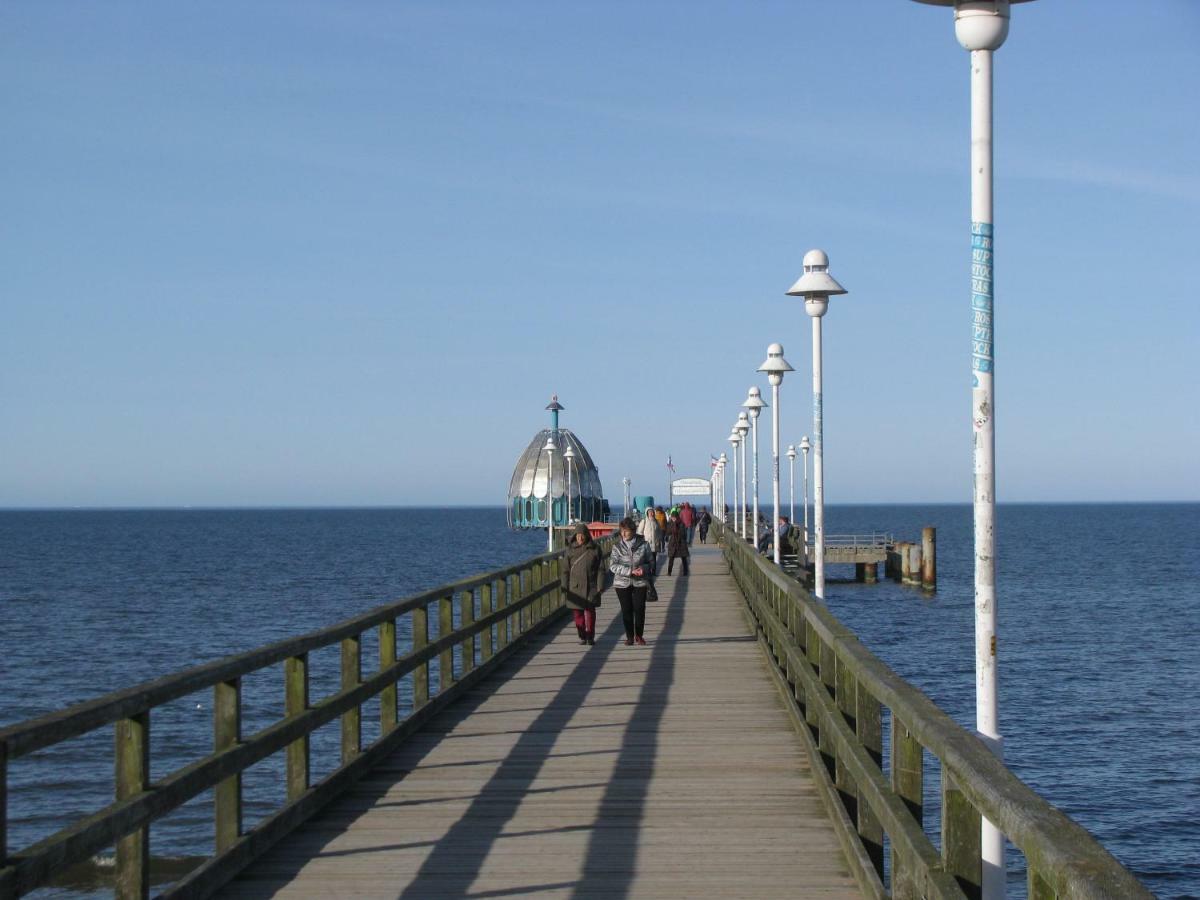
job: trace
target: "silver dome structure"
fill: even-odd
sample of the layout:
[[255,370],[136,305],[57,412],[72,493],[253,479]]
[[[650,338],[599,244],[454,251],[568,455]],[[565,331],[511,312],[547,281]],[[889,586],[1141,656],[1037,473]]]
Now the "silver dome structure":
[[[536,433],[516,463],[508,491],[508,519],[510,527],[516,529],[547,528],[551,523],[555,526],[566,526],[573,522],[604,521],[608,511],[597,469],[588,451],[572,431],[558,426],[558,414],[563,408],[555,394],[546,408],[551,412],[551,427]],[[570,466],[570,499],[566,497],[568,486],[567,466]],[[546,452],[547,440],[556,449],[553,454]],[[570,447],[573,458],[565,458],[565,452]]]

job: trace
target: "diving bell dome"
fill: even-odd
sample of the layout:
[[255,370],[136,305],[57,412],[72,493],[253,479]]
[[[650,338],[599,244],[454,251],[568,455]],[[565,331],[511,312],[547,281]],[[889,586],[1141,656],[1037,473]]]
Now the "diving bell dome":
[[[558,413],[564,409],[555,394],[547,408],[551,413],[551,427],[537,432],[530,441],[515,465],[508,492],[508,518],[510,527],[515,529],[544,528],[552,523],[556,526],[566,526],[572,522],[603,521],[608,513],[608,505],[604,498],[597,468],[585,446],[571,430],[558,427]],[[570,497],[568,502],[568,466],[570,471]],[[554,449],[552,453],[547,451],[548,443]],[[568,448],[572,451],[570,457],[565,454]]]

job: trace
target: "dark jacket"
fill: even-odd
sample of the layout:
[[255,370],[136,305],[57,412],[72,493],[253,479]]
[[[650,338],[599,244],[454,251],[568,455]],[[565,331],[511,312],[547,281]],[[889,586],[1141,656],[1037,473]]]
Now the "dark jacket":
[[565,594],[564,598],[566,606],[572,609],[592,609],[599,605],[604,585],[604,574],[602,566],[602,551],[593,541],[580,546],[572,542],[567,547],[561,566],[560,582]]
[[667,526],[667,548],[669,557],[689,557],[689,552],[687,537],[687,528],[680,519],[672,519]]

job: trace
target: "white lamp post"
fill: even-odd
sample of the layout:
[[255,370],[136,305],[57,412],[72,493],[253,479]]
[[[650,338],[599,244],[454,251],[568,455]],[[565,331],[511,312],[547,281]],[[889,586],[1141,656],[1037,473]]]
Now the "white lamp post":
[[575,454],[569,442],[563,454],[564,466],[566,470],[567,490],[566,496],[567,500],[567,525],[573,524],[574,520],[572,496],[572,487],[573,483],[572,474],[572,469],[574,462]]
[[797,451],[795,445],[789,445],[787,451],[787,455],[789,459],[789,504],[790,514],[789,518],[792,523],[795,523],[794,508],[794,463],[797,455]]
[[807,546],[809,537],[808,492],[808,456],[811,446],[807,435],[802,437],[800,448],[803,454],[803,535],[805,546],[805,554],[807,554]]
[[548,457],[547,472],[547,485],[546,492],[548,532],[548,551],[554,551],[553,533],[554,525],[552,484],[553,480],[553,457],[556,447],[552,437],[548,437],[547,441],[543,448]]
[[743,404],[749,413],[752,429],[752,454],[753,458],[752,473],[752,507],[753,505],[751,536],[753,540],[757,545],[760,518],[759,509],[759,468],[758,439],[757,424],[761,410],[768,405],[761,399],[761,391],[756,385],[749,388],[747,400]]
[[722,524],[725,525],[726,491],[726,482],[727,460],[726,454],[722,452],[719,457],[718,467],[720,474],[720,490],[721,504],[720,513]]
[[733,503],[733,529],[736,533],[740,531],[739,516],[739,458],[738,449],[741,443],[741,436],[735,424],[728,439],[732,447],[733,469],[732,499]]
[[623,503],[623,514],[622,518],[628,517],[628,511],[630,503],[630,491],[631,479],[627,476],[622,479],[624,488]]
[[[973,423],[975,634],[977,701],[977,733],[997,756],[1002,756],[1002,741],[998,728],[998,698],[996,646],[997,606],[995,586],[995,448],[994,417],[992,90],[993,53],[1003,45],[1009,30],[1010,0],[921,0],[932,5],[954,6],[956,39],[970,54],[970,162],[971,196],[972,419]],[[983,899],[996,900],[1005,894],[1004,837],[985,817],[982,822]]]
[[735,426],[740,438],[741,465],[741,504],[742,538],[747,539],[750,532],[748,520],[749,502],[747,487],[748,468],[747,463],[747,435],[751,428],[748,414],[744,411],[739,413],[736,426]]
[[780,503],[779,441],[780,419],[780,410],[779,397],[780,387],[785,373],[794,370],[783,357],[783,346],[777,342],[768,346],[768,358],[757,370],[766,373],[772,389],[772,451],[774,516],[771,527],[775,530],[774,549],[774,561],[778,566],[781,561],[781,551],[778,530],[778,521],[781,514]]
[[846,290],[828,273],[828,257],[822,250],[814,249],[806,253],[803,262],[804,274],[786,293],[791,296],[804,296],[805,308],[813,323],[813,352],[814,492],[815,546],[815,595],[824,600],[824,496],[823,473],[823,403],[822,384],[821,321],[828,308],[828,300],[831,295],[845,294]]

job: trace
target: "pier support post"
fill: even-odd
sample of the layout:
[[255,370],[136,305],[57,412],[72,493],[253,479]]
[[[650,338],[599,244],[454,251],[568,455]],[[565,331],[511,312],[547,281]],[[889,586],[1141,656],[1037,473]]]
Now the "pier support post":
[[[411,617],[411,639],[413,652],[418,651],[429,645],[428,609],[426,605],[422,605],[412,610]],[[425,661],[419,664],[413,671],[412,687],[413,695],[413,708],[414,712],[429,702],[429,662]]]
[[936,590],[936,528],[929,526],[922,530],[922,556],[921,579],[923,588],[931,591]]
[[[286,659],[284,665],[285,687],[285,717],[293,717],[304,713],[309,708],[309,682],[307,653]],[[286,773],[287,797],[290,802],[298,798],[309,788],[310,768],[310,736],[306,734],[289,744],[286,750]]]
[[909,542],[897,542],[896,547],[899,559],[899,574],[901,583],[909,584],[912,576],[909,549],[910,545]]
[[[150,776],[149,712],[143,712],[129,718],[118,720],[115,726],[115,777],[116,797],[118,801],[130,799],[147,789]],[[148,826],[142,826],[118,841],[116,845],[115,878],[115,897],[119,900],[140,900],[149,896],[149,871],[150,851]]]
[[[361,635],[355,635],[341,640],[340,659],[341,691],[351,690],[361,683],[362,670],[361,663]],[[362,736],[362,715],[361,706],[355,705],[341,715],[341,761],[344,766],[357,757],[361,752]]]
[[861,583],[866,581],[866,564],[861,562],[855,562],[855,581]]
[[[395,619],[389,619],[379,624],[378,634],[379,648],[378,646],[380,670],[385,670],[397,662],[396,625]],[[397,704],[398,700],[397,682],[394,681],[380,692],[380,735],[385,736],[396,727],[398,720]]]
[[[214,788],[215,850],[219,854],[230,848],[240,838],[242,822],[242,777],[240,771],[222,781]],[[236,746],[241,740],[241,715],[240,678],[214,685],[213,723],[214,727],[214,751],[219,752]]]

